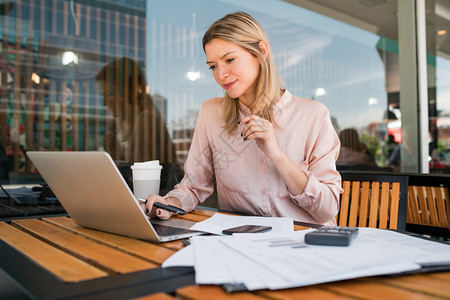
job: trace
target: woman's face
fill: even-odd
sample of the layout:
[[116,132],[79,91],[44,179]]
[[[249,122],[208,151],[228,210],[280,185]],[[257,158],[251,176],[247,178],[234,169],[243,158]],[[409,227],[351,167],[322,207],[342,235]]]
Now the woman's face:
[[205,51],[208,65],[212,71],[216,81],[227,93],[231,98],[237,98],[248,106],[254,101],[256,94],[256,80],[259,74],[260,64],[258,58],[251,54],[243,48],[232,43],[217,38],[212,40],[205,45]]

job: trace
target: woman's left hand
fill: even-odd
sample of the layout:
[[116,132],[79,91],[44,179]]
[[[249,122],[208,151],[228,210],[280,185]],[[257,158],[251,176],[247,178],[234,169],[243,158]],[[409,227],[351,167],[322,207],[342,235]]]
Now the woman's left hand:
[[241,134],[242,138],[246,141],[254,139],[258,146],[266,155],[269,159],[274,160],[278,156],[282,154],[282,152],[275,137],[275,135],[272,123],[265,119],[255,115],[250,115],[252,116],[245,117],[239,122],[244,125]]

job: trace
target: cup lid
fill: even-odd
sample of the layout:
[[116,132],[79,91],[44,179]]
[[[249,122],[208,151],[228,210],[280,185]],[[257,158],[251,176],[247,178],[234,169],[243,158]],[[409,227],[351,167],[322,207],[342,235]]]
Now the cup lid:
[[162,169],[162,167],[159,163],[159,160],[151,160],[153,161],[141,162],[135,162],[131,167],[131,169]]

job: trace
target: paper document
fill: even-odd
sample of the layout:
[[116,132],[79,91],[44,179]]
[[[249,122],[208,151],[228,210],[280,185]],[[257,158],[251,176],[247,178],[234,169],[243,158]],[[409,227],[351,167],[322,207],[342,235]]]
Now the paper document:
[[188,267],[192,267],[195,265],[194,254],[194,247],[191,245],[184,247],[165,260],[161,266],[164,268],[169,267],[181,266]]
[[[380,274],[380,270],[376,269],[383,265],[387,267],[382,269],[381,274],[397,272],[400,266],[402,271],[418,269],[417,265],[404,259],[403,251],[392,249],[385,251],[376,250],[362,236],[357,244],[355,240],[352,245],[348,247],[313,246],[304,244],[304,232],[300,231],[289,235],[265,237],[237,236],[231,239],[221,241],[241,255],[245,255],[247,259],[258,263],[265,268],[267,273],[279,280],[271,279],[265,288],[277,289],[301,286],[357,277]],[[250,288],[244,280],[243,284],[250,290]]]
[[314,229],[291,232],[278,233],[244,234],[229,236],[196,236],[191,238],[192,244],[188,254],[168,259],[162,266],[176,266],[178,261],[190,261],[195,268],[196,284],[244,284],[248,290],[289,288],[366,276],[389,274],[418,270],[422,268],[421,263],[442,264],[450,264],[450,245],[413,237],[393,231],[369,228],[360,228],[359,234],[349,247],[308,245],[304,243],[304,235]]
[[293,232],[293,219],[284,217],[266,217],[244,216],[234,216],[217,213],[211,217],[204,221],[194,224],[191,228],[191,230],[197,230],[219,235],[222,235],[222,230],[239,226],[244,225],[254,225],[271,226],[273,229],[266,233],[277,233],[277,234],[289,232]]

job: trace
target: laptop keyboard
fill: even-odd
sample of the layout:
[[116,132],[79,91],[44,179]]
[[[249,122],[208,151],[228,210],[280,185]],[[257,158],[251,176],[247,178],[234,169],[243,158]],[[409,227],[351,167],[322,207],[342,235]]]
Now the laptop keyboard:
[[158,234],[158,235],[163,236],[175,235],[179,234],[188,233],[192,233],[197,232],[192,230],[181,228],[169,226],[158,224],[152,224],[153,227]]

